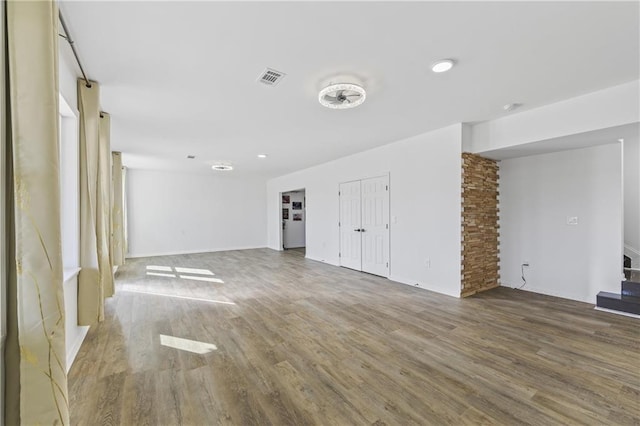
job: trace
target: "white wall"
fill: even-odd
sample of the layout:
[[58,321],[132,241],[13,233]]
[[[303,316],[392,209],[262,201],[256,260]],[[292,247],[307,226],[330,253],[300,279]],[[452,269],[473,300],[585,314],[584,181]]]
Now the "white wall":
[[[268,231],[268,246],[277,250],[281,248],[279,226],[280,193],[299,188],[306,189],[306,257],[338,266],[339,241],[338,220],[339,212],[338,183],[390,173],[390,245],[390,278],[396,281],[425,288],[458,297],[460,293],[461,181],[461,125],[458,124],[270,180],[267,185]],[[430,268],[426,265],[430,258]]]
[[59,91],[72,110],[77,111],[77,75],[79,75],[79,70],[72,53],[71,49],[65,39],[59,38],[59,59],[58,63],[59,79]]
[[240,249],[262,247],[266,245],[265,179],[255,178],[242,178],[234,176],[232,172],[213,172],[209,175],[201,174],[133,169],[127,169],[127,219],[129,256],[134,257]]
[[[592,303],[599,291],[620,292],[622,250],[622,193],[621,144],[612,144],[583,149],[500,161],[500,260],[502,285],[516,287],[521,285],[521,263],[529,261],[531,267],[525,268],[526,290]],[[567,216],[578,216],[578,226],[567,225]]]
[[626,254],[632,258],[632,263],[633,267],[640,267],[640,142],[638,138],[633,138],[624,140],[624,238]]

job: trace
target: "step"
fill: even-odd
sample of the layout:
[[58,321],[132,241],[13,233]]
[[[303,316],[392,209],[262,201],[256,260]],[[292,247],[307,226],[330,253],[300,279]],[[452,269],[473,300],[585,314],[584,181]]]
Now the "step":
[[640,298],[640,282],[628,281],[622,281],[622,295],[624,296],[628,296]]
[[640,298],[636,297],[629,297],[614,293],[604,292],[599,292],[597,296],[597,306],[603,308],[640,315]]

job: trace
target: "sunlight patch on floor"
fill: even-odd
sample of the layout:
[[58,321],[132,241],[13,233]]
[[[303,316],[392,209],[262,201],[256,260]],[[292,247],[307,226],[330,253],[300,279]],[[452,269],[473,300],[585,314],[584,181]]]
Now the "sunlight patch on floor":
[[180,267],[175,267],[176,272],[181,273],[199,274],[202,275],[215,275],[212,271],[205,269],[192,268]]
[[198,354],[205,354],[217,350],[217,346],[210,343],[206,343],[198,341],[160,334],[160,345],[186,351]]
[[187,279],[191,280],[202,281],[220,283],[224,284],[224,281],[220,279],[209,277],[196,276],[188,275],[180,275],[178,276],[182,279]]
[[172,272],[172,268],[167,266],[149,265],[145,267],[147,270],[160,271],[168,272]]
[[[148,265],[146,274],[150,276],[158,276],[172,278],[177,278],[176,274],[173,273],[174,271],[179,274],[179,278],[200,281],[219,283],[224,284],[223,280],[216,278],[210,278],[215,274],[211,271],[207,269],[196,268],[178,267],[173,268],[168,266]],[[163,271],[161,272],[147,272],[149,271]],[[194,275],[180,275],[182,274],[196,274]]]
[[153,272],[146,272],[146,275],[153,276],[160,276],[165,277],[176,278],[176,275],[174,274],[165,273]]
[[128,289],[122,289],[118,291],[125,292],[144,294],[165,297],[182,299],[212,303],[231,305],[237,305],[233,302],[210,299],[185,296],[168,294],[152,292],[136,290]]

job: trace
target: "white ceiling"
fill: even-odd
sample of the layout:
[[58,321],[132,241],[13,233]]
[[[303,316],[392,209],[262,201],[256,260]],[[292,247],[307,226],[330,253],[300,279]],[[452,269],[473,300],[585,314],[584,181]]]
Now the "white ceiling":
[[[522,103],[525,110],[639,78],[639,2],[340,2],[91,2],[64,2],[61,7],[89,77],[101,82],[102,106],[112,117],[112,149],[123,151],[125,164],[131,167],[185,169],[210,172],[207,163],[218,160],[232,162],[235,174],[280,175],[458,122],[478,122],[503,116],[502,105],[512,102]],[[316,99],[321,86],[338,75],[353,75],[367,88],[367,101],[358,108],[340,111],[323,108]],[[266,66],[288,74],[277,87],[267,87],[255,81]],[[455,58],[459,64],[449,73],[433,74],[429,64],[440,58]],[[256,158],[259,153],[270,154],[266,160]],[[198,157],[187,161],[188,153]]]

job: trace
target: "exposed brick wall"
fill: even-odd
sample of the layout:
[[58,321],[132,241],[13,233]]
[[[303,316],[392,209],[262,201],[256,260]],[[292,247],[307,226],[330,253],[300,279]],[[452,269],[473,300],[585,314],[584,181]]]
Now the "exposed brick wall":
[[462,283],[461,296],[466,297],[499,286],[499,258],[498,239],[499,235],[498,214],[498,166],[496,161],[484,158],[474,154],[462,153],[462,160]]

